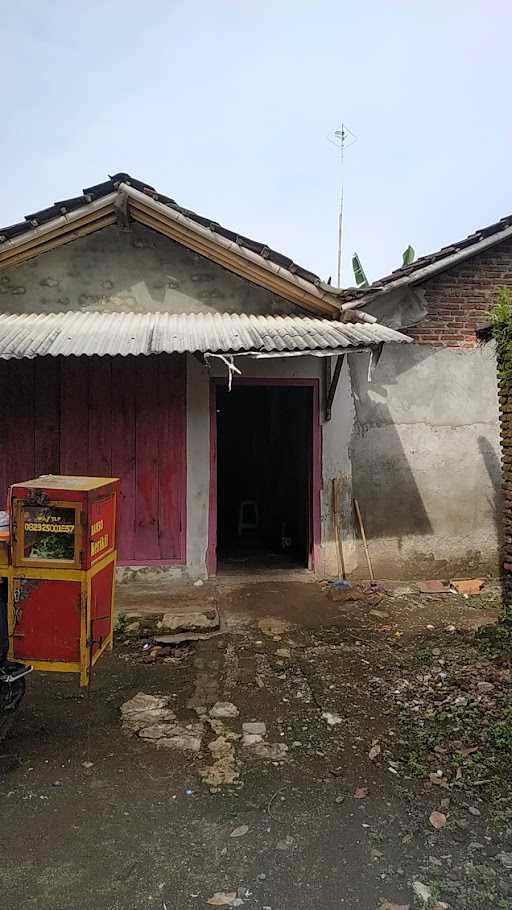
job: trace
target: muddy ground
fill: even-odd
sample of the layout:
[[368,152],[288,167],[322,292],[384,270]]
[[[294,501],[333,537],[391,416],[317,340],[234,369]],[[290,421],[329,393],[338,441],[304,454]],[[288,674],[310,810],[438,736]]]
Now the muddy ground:
[[[277,910],[444,906],[464,910],[512,910],[512,731],[510,638],[494,626],[499,606],[496,590],[473,598],[423,596],[406,590],[401,596],[332,599],[319,585],[296,582],[204,587],[193,596],[216,604],[229,621],[221,635],[167,653],[148,664],[152,620],[142,616],[139,630],[119,636],[114,651],[99,664],[89,693],[81,693],[74,677],[33,673],[15,729],[0,750],[0,892],[3,906],[26,910],[193,910],[218,905]],[[195,754],[175,751],[123,730],[120,707],[138,692],[166,696],[179,723],[201,724],[201,750]],[[247,720],[266,723],[266,743],[288,746],[261,757],[236,738]],[[214,755],[209,746],[222,736],[231,745],[235,782],[221,783],[210,776]],[[211,724],[206,713],[217,700],[236,705],[240,715]],[[262,630],[258,620],[280,620]]]

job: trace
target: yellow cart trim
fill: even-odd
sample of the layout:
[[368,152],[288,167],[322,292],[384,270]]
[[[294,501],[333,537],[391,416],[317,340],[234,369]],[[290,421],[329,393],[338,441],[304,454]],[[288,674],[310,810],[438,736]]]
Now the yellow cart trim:
[[52,661],[32,660],[29,658],[16,658],[16,660],[23,664],[32,666],[34,669],[42,671],[74,672],[76,673],[80,668],[79,664],[75,662],[62,662]]

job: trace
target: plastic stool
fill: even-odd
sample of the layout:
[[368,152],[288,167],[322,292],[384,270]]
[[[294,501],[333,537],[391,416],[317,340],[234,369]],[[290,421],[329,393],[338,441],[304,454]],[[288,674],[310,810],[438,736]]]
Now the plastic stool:
[[253,531],[257,529],[259,525],[259,515],[258,504],[252,500],[245,500],[240,503],[238,525],[238,536],[242,536],[243,532],[248,531]]

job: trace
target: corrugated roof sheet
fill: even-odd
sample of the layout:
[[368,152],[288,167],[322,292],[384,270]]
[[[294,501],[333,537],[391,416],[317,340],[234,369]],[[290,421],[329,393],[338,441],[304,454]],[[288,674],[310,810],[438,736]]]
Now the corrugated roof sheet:
[[229,353],[312,352],[369,347],[385,342],[410,342],[407,336],[377,323],[332,321],[298,316],[263,316],[230,314],[106,313],[81,311],[52,314],[0,314],[0,358],[5,359],[42,356],[127,355],[194,352]]

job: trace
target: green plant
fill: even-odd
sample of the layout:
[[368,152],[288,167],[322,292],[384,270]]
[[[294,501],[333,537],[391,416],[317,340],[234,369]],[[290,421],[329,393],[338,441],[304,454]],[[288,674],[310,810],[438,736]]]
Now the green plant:
[[117,615],[114,627],[114,635],[120,637],[124,635],[129,621],[127,615],[123,612],[121,612]]

